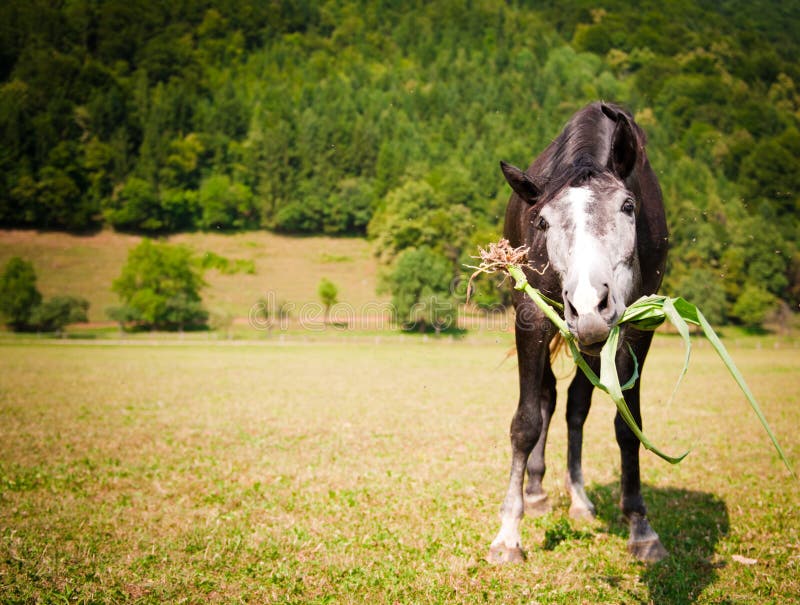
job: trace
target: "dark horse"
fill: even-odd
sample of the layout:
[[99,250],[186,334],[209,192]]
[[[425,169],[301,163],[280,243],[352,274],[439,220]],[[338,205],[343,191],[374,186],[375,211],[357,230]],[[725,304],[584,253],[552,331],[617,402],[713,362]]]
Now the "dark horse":
[[[627,111],[608,103],[593,103],[575,113],[562,132],[525,171],[501,162],[502,171],[513,190],[505,216],[505,236],[514,247],[529,246],[527,280],[552,300],[564,302],[564,318],[593,370],[599,375],[599,352],[612,327],[628,305],[641,296],[658,291],[666,261],[668,237],[660,186],[645,153],[645,135]],[[547,497],[541,486],[545,468],[544,451],[549,424],[556,404],[556,381],[550,363],[549,346],[557,329],[525,294],[514,290],[516,340],[520,386],[519,404],[511,425],[512,460],[509,486],[501,509],[501,529],[491,545],[489,561],[511,562],[523,559],[519,526],[525,510],[530,514],[547,510]],[[621,508],[630,525],[629,551],[642,560],[655,561],[667,556],[656,532],[649,525],[640,487],[639,442],[618,413],[614,425],[621,456]],[[568,469],[565,481],[571,497],[570,514],[574,517],[594,517],[595,510],[584,489],[581,462],[583,426],[588,413],[593,387],[581,371],[577,371],[569,387],[566,415],[568,427]],[[642,368],[653,334],[632,329],[624,331],[615,361],[620,379],[626,382],[633,373],[635,364],[628,351],[629,344]],[[624,396],[637,423],[641,426],[639,380]],[[523,494],[523,479],[527,468],[528,481]]]

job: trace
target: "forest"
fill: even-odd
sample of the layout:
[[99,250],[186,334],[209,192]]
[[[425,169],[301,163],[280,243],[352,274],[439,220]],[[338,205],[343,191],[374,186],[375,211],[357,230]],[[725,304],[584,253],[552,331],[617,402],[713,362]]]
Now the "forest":
[[[617,0],[510,1],[464,0],[432,2],[348,0],[304,1],[107,0],[32,1],[8,0],[0,5],[0,227],[91,232],[104,228],[155,236],[182,231],[266,229],[295,234],[368,235],[385,268],[387,289],[417,271],[431,276],[424,291],[446,293],[477,246],[498,238],[509,191],[497,165],[501,159],[526,167],[582,105],[601,98],[628,106],[649,136],[648,152],[664,192],[673,247],[664,290],[697,302],[712,322],[758,326],[771,317],[788,318],[800,302],[800,3],[732,0],[627,3]],[[475,299],[486,306],[503,300],[505,295],[490,285]]]

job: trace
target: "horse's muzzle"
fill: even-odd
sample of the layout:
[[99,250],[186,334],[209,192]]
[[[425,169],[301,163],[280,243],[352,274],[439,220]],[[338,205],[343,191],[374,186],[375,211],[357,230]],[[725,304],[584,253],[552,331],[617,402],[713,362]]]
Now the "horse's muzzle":
[[598,354],[605,342],[610,332],[610,327],[604,318],[600,314],[588,313],[579,316],[575,324],[574,334],[578,341],[580,348],[589,354]]

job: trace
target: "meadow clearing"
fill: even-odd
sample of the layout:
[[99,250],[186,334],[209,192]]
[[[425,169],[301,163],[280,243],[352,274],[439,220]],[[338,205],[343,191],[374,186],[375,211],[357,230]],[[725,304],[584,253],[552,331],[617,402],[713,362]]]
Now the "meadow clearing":
[[[677,338],[658,336],[643,376],[645,433],[671,454],[693,446],[693,452],[677,467],[643,453],[643,479],[650,517],[672,557],[649,567],[626,554],[627,528],[618,515],[618,450],[613,437],[613,403],[597,394],[586,427],[584,472],[599,515],[596,522],[581,525],[567,519],[568,500],[562,485],[565,462],[564,392],[570,370],[565,360],[560,370],[559,408],[551,430],[545,483],[555,507],[551,514],[522,522],[528,561],[518,566],[494,567],[483,560],[495,531],[509,464],[508,426],[516,403],[517,378],[514,358],[503,361],[512,342],[508,333],[456,339],[403,338],[266,341],[262,343],[145,341],[80,343],[7,338],[0,340],[0,589],[2,602],[513,603],[791,603],[800,595],[800,520],[798,490],[745,401],[706,342],[697,341],[689,373],[675,402],[665,405],[682,358]],[[800,349],[792,342],[750,339],[728,344],[791,460],[800,462]]]
[[[213,314],[228,314],[245,319],[251,307],[259,300],[271,294],[277,302],[292,302],[298,304],[319,300],[317,289],[321,277],[330,278],[339,288],[339,300],[358,308],[368,303],[387,299],[375,294],[378,266],[369,244],[364,238],[292,237],[261,231],[230,234],[206,233],[178,234],[158,239],[173,244],[184,245],[199,257],[209,251],[234,261],[251,261],[255,270],[253,274],[243,273],[226,275],[214,270],[205,271],[207,285],[202,292],[204,305]],[[37,286],[45,297],[67,294],[85,297],[90,303],[88,314],[91,323],[113,323],[106,314],[107,308],[121,304],[111,288],[113,280],[119,276],[129,251],[141,241],[141,236],[122,234],[107,230],[84,236],[53,232],[38,232],[19,230],[0,230],[0,268],[17,255],[33,263],[37,276]]]

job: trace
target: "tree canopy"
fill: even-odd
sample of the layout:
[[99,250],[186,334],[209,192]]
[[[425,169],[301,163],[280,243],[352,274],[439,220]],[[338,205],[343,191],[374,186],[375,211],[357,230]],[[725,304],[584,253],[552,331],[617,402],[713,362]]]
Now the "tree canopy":
[[[497,236],[508,191],[497,167],[499,159],[525,166],[559,131],[570,114],[589,101],[604,99],[626,104],[649,135],[649,153],[665,194],[673,246],[665,287],[673,293],[709,291],[719,320],[741,317],[732,311],[750,284],[797,307],[800,300],[799,220],[800,200],[800,4],[736,0],[625,3],[621,0],[378,2],[359,0],[240,2],[126,0],[54,2],[10,0],[0,6],[0,226],[84,230],[104,226],[145,233],[263,228],[296,233],[371,234],[390,273],[403,249],[424,247],[450,261],[454,275],[477,236]],[[759,298],[750,291],[740,308]]]
[[19,257],[11,257],[0,277],[0,316],[4,317],[7,326],[15,331],[32,331],[61,332],[66,325],[73,323],[86,322],[89,302],[83,298],[67,295],[58,295],[44,301],[36,285],[37,278],[33,264]]
[[418,248],[410,248],[403,251],[398,258],[395,270],[386,279],[386,284],[392,293],[392,302],[396,318],[404,329],[418,329],[422,331],[431,326],[438,332],[453,326],[455,307],[450,289],[452,277],[452,269],[447,260],[427,247]]
[[36,276],[33,264],[19,257],[12,257],[8,262],[3,272],[0,276],[0,313],[4,318],[7,325],[14,330],[24,330],[32,325],[31,316],[34,311],[41,303],[42,297],[36,286]]
[[329,315],[331,307],[338,303],[338,288],[333,282],[326,278],[323,278],[318,285],[317,293],[325,309],[326,320]]
[[202,306],[199,292],[205,283],[189,248],[154,242],[146,238],[131,251],[120,275],[113,283],[112,289],[119,295],[123,305],[109,310],[109,315],[123,325],[132,324],[142,327],[164,329],[180,329],[204,326],[208,318],[208,313]]

